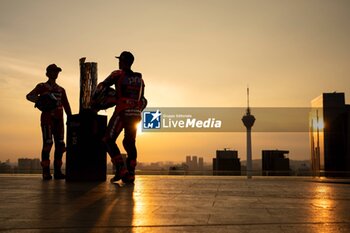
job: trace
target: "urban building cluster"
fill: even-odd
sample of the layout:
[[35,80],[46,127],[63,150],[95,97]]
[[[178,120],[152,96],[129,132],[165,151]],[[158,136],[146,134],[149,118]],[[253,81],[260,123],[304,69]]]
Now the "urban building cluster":
[[40,160],[37,158],[18,158],[17,163],[13,164],[8,159],[5,163],[0,161],[0,173],[17,173],[32,174],[41,173],[41,167]]
[[[261,169],[253,169],[252,167],[251,174],[256,175],[273,176],[271,175],[280,176],[287,176],[291,174],[289,159],[286,155],[290,151],[276,150],[263,150],[262,152]],[[247,166],[242,167],[241,163],[240,158],[238,158],[238,150],[231,150],[226,149],[222,150],[216,150],[216,158],[213,158],[213,175],[247,175]]]
[[[345,104],[345,93],[325,93],[311,101],[311,109],[309,118],[311,153],[311,175],[315,176],[338,177],[350,177],[350,105]],[[290,162],[288,157],[289,151],[283,150],[262,150],[262,175],[290,175]],[[222,175],[226,174],[233,175],[241,175],[241,166],[237,151],[230,151],[226,150],[216,152],[216,158],[213,159],[213,167],[214,175]],[[254,171],[252,167],[251,145],[251,130],[256,118],[251,114],[249,106],[249,89],[248,91],[248,105],[246,113],[243,117],[242,120],[247,130],[247,160],[246,171],[248,178],[252,177],[250,173]],[[306,171],[305,167],[300,171]]]
[[[249,91],[248,93],[248,105],[246,113],[242,119],[243,123],[247,129],[247,154],[245,162],[239,158],[238,151],[226,148],[216,151],[216,156],[212,159],[212,163],[205,164],[203,157],[195,156],[186,156],[185,162],[178,164],[171,162],[166,163],[162,162],[155,162],[150,164],[140,163],[138,169],[146,171],[146,170],[163,171],[169,174],[197,174],[230,175],[246,175],[250,178],[252,175],[275,176],[285,176],[295,174],[296,170],[299,175],[327,176],[332,177],[339,177],[350,176],[350,105],[345,104],[345,97],[344,93],[324,93],[310,102],[312,106],[309,117],[311,158],[309,168],[308,163],[300,163],[297,167],[291,168],[291,162],[288,157],[290,151],[286,150],[262,150],[261,155],[261,164],[257,167],[252,159],[252,151],[251,134],[255,119],[250,110],[249,105]],[[17,165],[11,164],[9,160],[0,163],[0,173],[40,173],[41,170],[40,159],[19,158]],[[107,167],[108,173],[113,170],[112,165],[108,163]],[[123,155],[124,160],[127,155]]]

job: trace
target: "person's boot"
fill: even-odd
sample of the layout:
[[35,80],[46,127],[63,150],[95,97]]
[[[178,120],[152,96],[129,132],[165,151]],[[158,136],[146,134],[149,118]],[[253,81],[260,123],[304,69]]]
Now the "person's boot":
[[115,166],[115,175],[111,180],[111,182],[116,182],[122,179],[123,179],[128,172],[124,165],[123,165],[120,164]]
[[135,172],[136,164],[137,164],[136,160],[131,160],[127,159],[127,170],[128,170],[126,174],[122,177],[122,181],[125,183],[134,183],[135,179]]
[[127,170],[124,165],[124,162],[121,156],[116,156],[112,158],[111,159],[111,160],[114,166],[115,170],[115,176],[109,181],[113,182],[116,182],[120,180],[126,175],[127,171]]
[[127,171],[127,173],[122,177],[122,181],[125,183],[134,183],[135,179],[135,171]]
[[64,179],[66,178],[65,174],[62,173],[61,169],[62,165],[62,161],[60,160],[55,160],[54,163],[54,179],[57,180]]
[[51,180],[52,178],[50,171],[50,160],[44,160],[42,161],[41,162],[42,170],[42,174],[43,180]]

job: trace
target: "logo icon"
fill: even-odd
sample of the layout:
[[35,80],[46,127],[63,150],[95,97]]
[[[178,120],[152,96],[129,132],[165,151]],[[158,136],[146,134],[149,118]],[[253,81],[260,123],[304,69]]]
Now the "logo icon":
[[157,111],[149,111],[143,112],[143,128],[146,129],[160,129],[161,127],[161,113],[158,109]]

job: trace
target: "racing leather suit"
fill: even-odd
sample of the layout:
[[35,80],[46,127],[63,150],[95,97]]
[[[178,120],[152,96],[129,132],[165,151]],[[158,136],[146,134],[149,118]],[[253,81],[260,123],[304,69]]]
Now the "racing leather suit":
[[57,107],[52,110],[46,111],[42,111],[41,116],[41,124],[43,145],[41,157],[41,164],[43,168],[50,166],[50,162],[49,158],[51,149],[53,144],[53,138],[55,144],[54,161],[54,165],[55,171],[61,171],[63,153],[65,152],[64,133],[63,112],[63,108],[68,116],[71,115],[71,109],[64,89],[55,83],[53,85],[48,82],[40,83],[27,95],[27,99],[35,103],[39,98],[41,96],[48,94],[52,94],[57,100]]
[[136,143],[137,124],[141,119],[141,112],[146,107],[147,101],[144,96],[144,84],[141,73],[134,72],[131,70],[118,70],[113,72],[100,84],[104,86],[110,86],[115,85],[115,89],[117,94],[116,99],[116,105],[115,110],[109,122],[105,136],[103,140],[106,146],[107,151],[111,158],[112,163],[117,167],[123,166],[124,163],[119,149],[116,143],[117,138],[124,128],[124,134],[123,145],[127,153],[126,165],[128,172],[134,172],[136,166],[137,152],[135,141]]

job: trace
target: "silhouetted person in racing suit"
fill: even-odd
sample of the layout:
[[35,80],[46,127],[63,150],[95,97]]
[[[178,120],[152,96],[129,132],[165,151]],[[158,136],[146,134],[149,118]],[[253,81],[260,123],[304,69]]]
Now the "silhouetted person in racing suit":
[[[131,66],[134,60],[134,56],[129,52],[125,51],[118,57],[119,61],[119,70],[114,71],[102,82],[98,85],[97,90],[115,85],[116,94],[115,103],[116,105],[115,110],[108,124],[107,130],[103,140],[112,162],[115,167],[115,176],[110,180],[113,182],[121,179],[126,183],[132,183],[135,179],[135,171],[137,155],[137,151],[135,143],[137,130],[137,124],[141,119],[141,112],[147,106],[147,101],[144,97],[144,84],[141,73],[134,72],[131,70]],[[124,128],[124,134],[123,145],[127,153],[126,166],[125,168],[121,153],[116,143],[117,138]]]
[[44,83],[40,83],[26,96],[29,101],[34,102],[36,107],[42,111],[41,116],[41,124],[43,144],[41,159],[41,165],[43,169],[43,179],[48,180],[52,179],[50,172],[50,153],[53,143],[53,138],[55,143],[54,162],[54,179],[64,179],[65,175],[61,171],[63,154],[66,150],[64,140],[64,138],[63,107],[68,117],[71,115],[71,109],[64,88],[60,87],[56,82],[59,73],[63,70],[54,64],[50,64],[46,70],[46,76],[50,79]]

